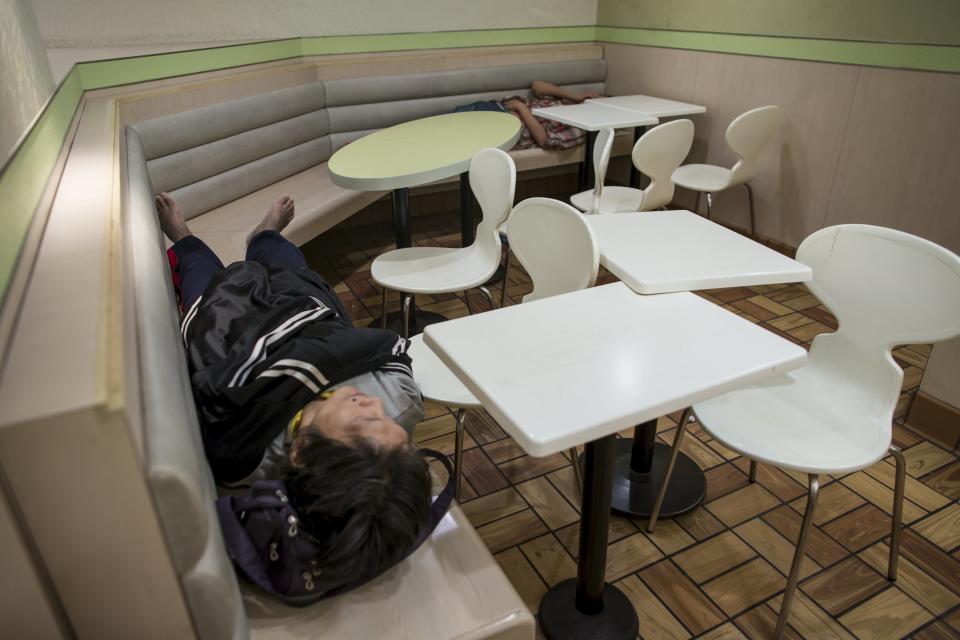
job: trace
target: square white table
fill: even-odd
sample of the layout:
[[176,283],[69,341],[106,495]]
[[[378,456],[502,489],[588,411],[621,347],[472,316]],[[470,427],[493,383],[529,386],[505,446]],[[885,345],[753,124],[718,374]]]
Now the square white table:
[[597,134],[601,130],[607,128],[634,128],[658,123],[658,118],[648,114],[587,101],[579,104],[563,105],[532,109],[533,116],[559,122],[588,131],[585,153],[579,177],[579,190],[592,188],[594,183],[593,150]]
[[586,441],[578,578],[558,584],[545,595],[540,607],[540,622],[548,638],[636,638],[637,616],[626,596],[604,581],[616,431],[802,366],[806,360],[806,350],[688,292],[641,297],[623,283],[615,283],[428,326],[424,340],[527,453],[542,457]]
[[[644,95],[625,95],[592,99],[588,100],[588,102],[637,111],[661,118],[675,117],[705,113],[706,109],[704,106],[661,98]],[[636,188],[639,184],[639,175],[635,167],[631,166],[630,175],[630,186]],[[642,134],[643,127],[635,127],[634,132],[634,142],[636,142]]]
[[[754,241],[691,212],[675,211],[589,215],[585,217],[593,229],[599,246],[602,264],[638,294],[653,294],[714,288],[810,281],[813,273],[808,266],[780,254]],[[631,517],[648,517],[653,507],[663,471],[669,460],[669,447],[656,442],[656,420],[636,425],[633,439],[618,439],[613,485],[612,509],[619,513]],[[670,485],[661,509],[663,516],[679,515],[699,505],[706,493],[706,479],[698,464],[681,452],[676,461]]]

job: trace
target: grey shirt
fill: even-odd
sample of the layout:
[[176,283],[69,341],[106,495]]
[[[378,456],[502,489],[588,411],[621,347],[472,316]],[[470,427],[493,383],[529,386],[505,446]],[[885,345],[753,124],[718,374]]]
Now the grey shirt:
[[[408,375],[398,372],[377,370],[353,377],[326,390],[332,390],[345,386],[352,386],[369,396],[382,399],[385,414],[403,427],[412,437],[415,427],[424,417],[424,410],[421,393],[413,378]],[[287,429],[283,429],[267,448],[259,465],[248,477],[226,486],[235,487],[251,485],[256,480],[276,477],[277,471],[287,459]]]

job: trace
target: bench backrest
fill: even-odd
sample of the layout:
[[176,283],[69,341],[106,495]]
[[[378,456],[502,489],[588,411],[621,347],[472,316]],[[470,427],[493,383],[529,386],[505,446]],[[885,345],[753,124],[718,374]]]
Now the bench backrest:
[[131,126],[141,139],[149,177],[154,192],[169,191],[180,203],[187,220],[322,162],[344,145],[375,130],[414,119],[449,112],[461,104],[513,95],[528,95],[532,80],[543,80],[578,91],[603,91],[607,64],[601,59],[516,65],[322,81],[140,122]]

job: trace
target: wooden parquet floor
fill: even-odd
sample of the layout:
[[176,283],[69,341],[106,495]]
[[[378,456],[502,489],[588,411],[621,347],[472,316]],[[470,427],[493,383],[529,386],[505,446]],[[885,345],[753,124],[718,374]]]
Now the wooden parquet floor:
[[[894,442],[904,450],[908,465],[900,577],[894,585],[885,579],[894,468],[889,458],[863,471],[839,477],[823,477],[819,504],[787,637],[814,640],[859,638],[875,640],[960,638],[960,463],[956,454],[926,440],[902,424],[925,367],[930,345],[905,345],[893,352],[905,375],[894,427]],[[694,425],[684,449],[707,473],[708,491],[704,505],[675,519],[663,519],[652,536],[644,531],[645,522],[613,517],[610,526],[607,575],[630,599],[638,612],[642,639],[704,638],[770,638],[776,619],[805,502],[806,484],[801,474],[761,466],[757,484],[747,482],[748,463]],[[569,460],[561,453],[541,459],[528,457],[487,415],[479,412],[468,416],[464,469],[463,510],[532,612],[548,587],[576,574],[579,504]],[[367,326],[380,309],[380,289],[370,280],[370,261],[394,245],[389,224],[364,227],[338,227],[303,247],[312,266],[333,284],[359,326]],[[800,345],[808,346],[814,337],[837,327],[832,314],[802,285],[776,285],[705,291],[699,295]],[[418,428],[415,439],[424,446],[453,453],[455,417],[443,406],[429,405],[427,418]],[[415,244],[427,246],[460,246],[456,214],[413,218]],[[418,306],[454,318],[468,314],[462,298],[447,294],[417,297]],[[511,272],[507,304],[515,304],[532,288],[528,278],[518,267]],[[661,417],[658,438],[671,443],[679,415]],[[476,310],[487,308],[481,295],[470,296]],[[398,308],[398,297],[390,296],[390,309]],[[599,283],[615,280],[602,272]]]

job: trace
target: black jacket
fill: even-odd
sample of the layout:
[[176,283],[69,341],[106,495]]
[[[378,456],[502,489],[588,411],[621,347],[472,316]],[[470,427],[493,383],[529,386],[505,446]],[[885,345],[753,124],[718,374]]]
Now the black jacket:
[[187,311],[181,324],[206,454],[216,480],[227,482],[243,479],[257,467],[267,446],[280,433],[295,413],[325,388],[352,377],[384,367],[410,373],[408,342],[394,333],[378,329],[354,328],[348,313],[328,283],[310,269],[279,269],[252,262],[237,262],[214,276],[200,299]]

